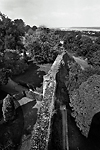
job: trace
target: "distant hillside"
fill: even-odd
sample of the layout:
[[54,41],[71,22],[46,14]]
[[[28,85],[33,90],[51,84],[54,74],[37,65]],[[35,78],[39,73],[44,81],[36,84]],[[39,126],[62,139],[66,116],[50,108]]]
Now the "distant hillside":
[[71,30],[75,30],[88,31],[100,31],[100,27],[72,27],[68,29]]
[[69,27],[71,28],[75,28],[86,29],[100,29],[100,27]]
[[100,31],[100,27],[68,27],[70,28],[66,27],[63,27],[59,29],[64,30],[70,31],[68,30],[73,30],[86,31],[98,31],[99,32]]

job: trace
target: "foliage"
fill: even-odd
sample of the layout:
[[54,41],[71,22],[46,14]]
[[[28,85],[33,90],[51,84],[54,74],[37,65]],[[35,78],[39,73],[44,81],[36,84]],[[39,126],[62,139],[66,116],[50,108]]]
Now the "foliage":
[[[29,28],[33,31],[30,26],[25,26],[25,24],[23,20],[21,19],[16,19],[13,21],[5,15],[1,13],[0,14],[0,70],[1,74],[0,75],[0,84],[7,84],[8,80],[8,76],[15,75],[16,75],[23,72],[28,68],[27,61],[25,53],[26,53],[26,49],[24,47],[24,37],[26,30],[30,29]],[[20,54],[22,53],[23,51],[23,58],[21,58]],[[36,28],[35,26],[34,29]]]
[[75,62],[71,62],[73,61],[69,62],[69,78],[67,82],[65,83],[68,85],[66,85],[69,91],[70,94],[74,89],[78,89],[79,87],[82,83],[83,82],[84,82],[91,76],[95,74],[100,75],[100,66],[99,68],[93,67],[91,67],[91,66],[87,68],[84,70],[82,70],[80,66]]
[[79,46],[79,51],[77,51],[77,55],[82,56],[83,56],[87,57],[88,53],[90,53],[91,48],[92,44],[93,46],[91,38],[87,37],[85,37],[83,38],[82,36],[81,40],[81,44]]
[[[86,36],[86,32],[85,34],[80,32],[79,33],[77,32],[69,32],[71,33],[66,33],[66,34],[63,39],[64,39],[64,48],[68,51],[73,52],[77,55],[80,56],[87,57],[91,54],[99,49],[100,49],[99,38],[100,37],[96,38],[91,37],[93,36],[87,35]],[[92,35],[92,33],[90,34]]]
[[16,66],[15,67],[13,66],[12,70],[12,74],[15,75],[17,75],[23,73],[27,68],[28,70],[28,64],[23,60],[25,59],[21,59],[16,62]]
[[17,32],[18,31],[20,36],[24,36],[25,32],[25,24],[22,19],[15,19],[13,23],[17,28]]
[[88,58],[88,62],[93,66],[95,67],[98,66],[100,67],[100,50],[98,50],[92,54],[92,57]]
[[9,50],[7,52],[6,50],[1,58],[1,63],[0,61],[1,66],[0,73],[0,85],[7,84],[8,80],[8,77],[10,77],[14,75],[17,75],[24,72],[28,67],[28,65],[24,58],[21,58],[19,54],[20,53],[15,52],[17,51],[11,50],[13,51]]
[[0,19],[1,17],[0,22],[0,41],[1,45],[0,47],[0,51],[4,51],[6,49],[17,49],[21,50],[19,49],[23,48],[23,45],[21,41],[21,36],[24,36],[24,24],[23,20],[19,19],[17,19],[13,21],[9,18],[4,15],[5,14],[0,13]]
[[100,75],[96,75],[94,74],[93,76],[89,77],[87,81],[83,82],[79,87],[79,88],[75,90],[74,88],[74,90],[70,96],[70,105],[72,108],[72,115],[75,119],[77,125],[81,131],[82,131],[83,135],[87,137],[88,135],[89,130],[92,119],[92,118],[96,113],[100,111]]
[[82,70],[81,69],[79,65],[75,62],[69,62],[68,67],[69,65],[69,78],[67,82],[66,81],[66,85],[69,91],[69,93],[75,89],[76,88],[78,88],[78,83],[77,82],[79,74]]
[[68,51],[72,52],[74,50],[72,50],[74,46],[75,36],[76,35],[72,32],[73,33],[69,33],[65,35],[63,39],[64,39],[64,48]]
[[100,111],[100,35],[95,33],[95,37],[93,33],[93,37],[92,35],[93,32],[92,32],[88,34],[88,32],[83,32],[79,35],[80,34],[73,34],[73,31],[70,36],[66,36],[64,40],[64,46],[67,51],[72,53],[72,55],[79,56],[83,56],[81,57],[87,58],[87,60],[90,65],[90,67],[89,67],[84,70],[83,70],[74,62],[70,62],[69,65],[69,70],[70,68],[69,75],[69,81],[66,81],[66,85],[69,92],[70,101],[70,105],[72,108],[72,115],[75,119],[77,125],[82,132],[83,135],[87,137],[90,127],[92,119],[95,114]]
[[2,85],[7,84],[8,80],[8,76],[10,76],[10,71],[4,68],[0,69],[0,85]]
[[32,29],[34,32],[37,28],[38,27],[34,25],[32,28]]
[[96,40],[95,42],[96,44],[100,44],[100,35]]
[[21,58],[17,52],[13,50],[14,51],[6,51],[4,55],[4,65],[5,69],[6,69],[10,70],[11,74],[12,75],[16,75],[22,73],[28,68],[28,64],[25,62],[24,58]]
[[60,40],[58,35],[55,34],[55,31],[49,30],[48,28],[44,27],[39,27],[39,28],[35,30],[32,34],[26,34],[25,37],[25,47],[30,54],[32,58],[33,56],[37,62],[40,63],[50,63],[54,61],[58,53],[58,46],[59,40]]

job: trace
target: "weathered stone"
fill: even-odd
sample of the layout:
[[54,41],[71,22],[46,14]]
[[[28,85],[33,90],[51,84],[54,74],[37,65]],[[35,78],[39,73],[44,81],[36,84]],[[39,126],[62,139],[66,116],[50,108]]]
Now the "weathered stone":
[[13,98],[16,100],[19,100],[24,97],[25,97],[25,93],[22,91],[14,95],[13,94]]
[[34,100],[41,101],[43,97],[43,94],[40,93],[36,91],[32,91],[31,88],[29,91],[25,91],[26,97],[27,97]]
[[25,91],[26,97],[30,98],[31,99],[35,99],[34,91],[33,91],[30,89]]
[[44,94],[39,93],[35,91],[34,90],[34,94],[36,101],[42,101],[43,95]]
[[47,150],[51,132],[51,128],[52,120],[51,122],[54,112],[55,114],[55,105],[54,107],[55,102],[55,98],[56,82],[56,75],[59,69],[64,53],[63,52],[60,56],[59,54],[52,66],[50,70],[47,75],[44,76],[43,85],[43,98],[41,104],[41,106],[39,110],[38,115],[37,122],[34,127],[33,132],[31,143],[31,150],[33,149],[36,150]]
[[15,108],[14,104],[13,97],[8,94],[4,99],[3,102],[2,110],[3,114],[3,118],[5,122],[13,120],[15,116]]
[[[74,121],[72,117],[71,119],[71,111],[72,111],[69,105],[70,100],[68,90],[69,78],[70,62],[75,62],[74,58],[68,53],[64,52],[56,58],[56,59],[48,73],[48,74],[43,77],[43,94],[33,91],[26,91],[28,92],[26,95],[32,98],[35,98],[39,103],[41,99],[42,99],[40,107],[38,110],[37,122],[34,126],[32,133],[31,141],[31,145],[29,149],[26,150],[57,150],[68,149],[73,145],[69,143],[74,143],[73,149],[78,148],[79,148],[81,139],[83,140],[81,134],[76,128],[75,122]],[[69,125],[68,123],[69,127],[66,131],[67,133],[70,137],[66,136],[65,134],[66,134],[63,129],[67,129],[66,124],[67,117],[68,117]],[[67,138],[66,142],[64,147],[63,137]],[[66,107],[61,107],[61,105],[63,105]],[[39,105],[36,106],[32,108],[35,108]],[[84,143],[82,146],[85,145]]]

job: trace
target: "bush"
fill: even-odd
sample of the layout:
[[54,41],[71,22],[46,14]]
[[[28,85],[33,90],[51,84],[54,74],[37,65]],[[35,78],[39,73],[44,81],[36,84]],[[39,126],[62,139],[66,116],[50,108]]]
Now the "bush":
[[29,34],[25,36],[25,47],[30,54],[32,58],[33,57],[34,57],[36,62],[39,63],[50,63],[54,62],[54,61],[58,54],[58,45],[60,41],[60,39],[58,35],[56,35],[56,32],[51,30],[47,31],[49,30],[43,28],[39,28],[31,35],[29,35]]
[[24,59],[26,58],[21,58],[19,54],[14,50],[7,50],[9,51],[5,51],[4,55],[2,55],[0,61],[1,61],[1,65],[0,68],[1,66],[0,73],[0,85],[4,85],[8,83],[8,77],[10,77],[14,75],[17,75],[24,72],[28,67],[27,60]]
[[69,78],[67,82],[66,83],[67,88],[70,94],[74,89],[78,89],[80,85],[84,82],[91,76],[95,74],[100,75],[100,67],[91,67],[91,66],[87,68],[84,69],[86,70],[82,70],[80,66],[75,62],[70,62],[69,65]]
[[9,69],[11,71],[11,75],[17,75],[24,72],[28,67],[27,61],[26,63],[24,58],[21,59],[21,58],[17,52],[15,51],[7,51],[9,52],[5,52],[4,59],[4,65],[5,69]]
[[95,52],[94,52],[90,58],[88,58],[88,62],[93,66],[95,67],[98,66],[100,67],[100,50],[99,50]]
[[72,93],[70,95],[70,105],[72,108],[72,115],[75,119],[77,125],[82,132],[83,135],[87,137],[88,135],[88,134],[90,127],[92,119],[95,114],[100,111],[100,75],[98,75],[94,74],[93,76],[89,77],[87,81],[83,82],[79,87],[78,89],[74,89]]
[[24,72],[28,67],[28,66],[27,62],[26,64],[23,58],[22,60],[18,60],[16,63],[16,65],[12,67],[12,73],[13,75],[17,75]]
[[8,74],[10,74],[9,70],[7,70],[3,68],[1,69],[0,70],[0,85],[4,85],[8,83],[8,76],[11,76]]

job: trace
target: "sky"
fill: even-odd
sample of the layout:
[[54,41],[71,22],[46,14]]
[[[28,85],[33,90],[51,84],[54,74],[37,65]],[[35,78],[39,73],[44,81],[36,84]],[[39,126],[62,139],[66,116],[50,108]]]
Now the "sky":
[[0,11],[4,14],[6,15],[13,20],[16,19],[23,19],[24,23],[29,25],[32,26],[36,25],[37,26],[45,26],[51,28],[70,27],[100,27],[100,0],[0,0]]

